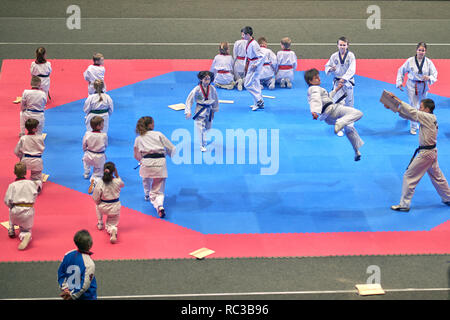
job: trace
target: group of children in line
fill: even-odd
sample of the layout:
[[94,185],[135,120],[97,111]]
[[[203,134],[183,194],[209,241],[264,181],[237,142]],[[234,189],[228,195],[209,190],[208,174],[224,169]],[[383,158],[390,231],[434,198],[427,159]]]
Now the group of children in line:
[[[281,40],[282,50],[276,53],[267,48],[267,41],[264,37],[254,40],[252,27],[246,26],[241,31],[241,39],[235,42],[232,57],[229,53],[228,43],[220,42],[219,53],[213,60],[210,70],[198,72],[199,84],[192,89],[186,100],[185,115],[187,119],[192,118],[199,133],[201,151],[206,152],[206,132],[211,128],[214,115],[219,109],[219,100],[216,88],[246,90],[253,96],[252,110],[265,109],[261,91],[263,87],[274,89],[277,83],[283,88],[292,88],[298,57],[290,50],[291,40],[286,37]],[[14,152],[21,161],[15,165],[14,172],[17,178],[8,188],[4,201],[10,209],[10,226],[8,233],[10,237],[15,237],[14,225],[19,225],[20,250],[26,249],[30,240],[34,216],[33,204],[42,188],[42,154],[45,148],[42,132],[45,121],[44,112],[49,95],[51,64],[45,59],[45,48],[38,48],[35,61],[31,65],[31,89],[23,91],[20,116],[20,138]],[[86,131],[82,141],[83,151],[84,178],[91,181],[89,189],[95,203],[99,230],[107,229],[111,243],[117,242],[117,230],[120,214],[120,190],[124,185],[113,162],[106,162],[105,151],[108,145],[109,117],[114,109],[113,101],[106,92],[104,58],[102,54],[94,54],[92,63],[83,74],[88,84],[88,96],[84,104]],[[432,99],[426,99],[429,86],[437,80],[437,72],[431,60],[425,56],[427,45],[421,41],[416,48],[416,55],[410,58],[398,69],[396,85],[401,91],[405,74],[408,74],[407,88],[411,106],[392,96],[400,102],[399,115],[411,121],[411,134],[417,134],[420,125],[419,145],[404,176],[401,201],[390,209],[398,211],[408,211],[415,187],[427,171],[444,204],[450,205],[450,188],[437,163],[436,139],[437,135],[437,120],[433,113],[435,107]],[[325,74],[333,76],[333,88],[330,93],[322,87],[318,69],[305,70],[304,79],[308,86],[307,96],[312,117],[334,126],[334,131],[338,136],[346,135],[355,152],[354,161],[361,160],[360,148],[364,144],[353,124],[364,116],[361,111],[354,108],[354,94],[356,63],[355,55],[350,51],[348,38],[342,37],[337,40],[338,51],[332,54],[325,66]],[[155,123],[152,117],[144,116],[139,119],[136,126],[136,138],[134,144],[134,158],[139,162],[145,200],[150,201],[161,218],[165,217],[164,200],[165,183],[167,176],[166,155],[172,156],[175,151],[174,145],[160,132],[154,130]],[[25,179],[27,170],[31,171],[30,181]],[[108,216],[103,224],[103,215]],[[64,292],[64,283],[60,282]]]

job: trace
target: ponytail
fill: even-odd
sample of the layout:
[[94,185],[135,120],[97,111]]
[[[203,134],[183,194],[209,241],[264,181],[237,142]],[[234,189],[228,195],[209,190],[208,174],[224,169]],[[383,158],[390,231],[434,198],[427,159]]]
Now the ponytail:
[[45,58],[46,50],[44,47],[39,47],[36,51],[36,58],[35,63],[40,64],[46,63],[47,62]]
[[103,92],[104,84],[104,82],[100,79],[98,79],[94,81],[94,86],[93,84],[95,91],[96,89],[96,93],[98,93],[99,97],[99,101],[103,101],[101,93]]
[[114,163],[112,162],[106,162],[104,166],[104,172],[103,177],[102,179],[105,184],[109,184],[113,179],[114,177],[113,175],[116,169]]

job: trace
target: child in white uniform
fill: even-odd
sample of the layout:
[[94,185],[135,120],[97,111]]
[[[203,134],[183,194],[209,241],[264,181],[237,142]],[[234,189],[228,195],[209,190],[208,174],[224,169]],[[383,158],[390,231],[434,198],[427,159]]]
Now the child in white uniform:
[[[338,51],[332,54],[325,66],[325,71],[327,75],[331,75],[334,77],[333,82],[333,89],[336,89],[340,82],[343,84],[341,94],[334,97],[334,101],[344,96],[344,104],[350,107],[354,107],[354,92],[353,88],[355,84],[354,76],[356,71],[356,59],[354,53],[348,50],[349,42],[346,37],[340,37],[337,42]],[[343,136],[343,131],[338,132],[338,136]]]
[[264,61],[260,77],[260,82],[263,87],[265,86],[269,88],[269,90],[273,90],[275,87],[275,75],[277,68],[277,58],[275,54],[271,49],[267,48],[267,41],[265,37],[261,37],[257,40],[264,55]]
[[[396,86],[402,90],[403,83],[405,74],[408,73],[408,79],[406,85],[408,97],[409,97],[410,105],[417,109],[420,107],[420,101],[427,97],[429,86],[436,82],[438,73],[432,61],[425,56],[427,48],[426,43],[420,42],[416,48],[416,55],[407,59],[404,63],[398,70],[396,82]],[[419,129],[419,122],[412,120],[410,122],[410,134],[417,134],[417,130]]]
[[43,162],[42,158],[42,154],[45,148],[44,138],[41,134],[37,133],[37,129],[39,124],[38,120],[34,119],[28,119],[25,124],[27,130],[27,134],[22,136],[19,140],[15,148],[14,153],[21,161],[25,163],[28,170],[30,170],[30,179],[36,181],[42,181]]
[[325,89],[320,86],[321,82],[318,70],[316,69],[306,70],[304,75],[305,81],[309,86],[307,94],[311,112],[314,120],[323,120],[330,125],[334,125],[334,131],[336,133],[343,129],[354,150],[355,154],[354,160],[358,162],[361,158],[360,148],[364,143],[360,137],[353,124],[363,116],[362,112],[354,108],[345,106],[342,104],[334,102],[332,98],[343,86],[341,82],[338,87],[329,93]]
[[233,58],[229,54],[229,47],[227,42],[221,42],[219,48],[219,54],[215,56],[210,69],[211,72],[214,73],[214,85],[220,88],[231,90],[234,88],[235,84],[233,72]]
[[90,186],[87,193],[92,193],[93,190],[98,181],[103,177],[103,169],[106,159],[105,151],[108,145],[108,137],[106,133],[101,132],[104,122],[103,118],[99,116],[94,116],[90,122],[92,131],[86,131],[82,141],[82,144],[84,155],[82,159],[84,168],[84,178],[88,180],[90,173],[91,167],[93,167],[93,172],[90,181]]
[[107,216],[105,223],[106,230],[110,237],[110,243],[116,243],[117,239],[118,227],[120,215],[121,204],[119,199],[121,188],[124,187],[124,183],[119,176],[115,164],[112,162],[107,162],[104,166],[104,171],[103,178],[99,181],[94,190],[92,197],[96,204],[96,212],[98,221],[97,228],[102,231],[104,227],[103,220],[103,215]]
[[250,26],[246,26],[241,30],[242,36],[247,42],[246,46],[245,63],[245,79],[244,86],[251,95],[253,99],[254,104],[250,106],[254,112],[259,109],[264,109],[264,101],[261,93],[260,76],[261,72],[264,62],[264,55],[258,43],[254,40],[253,35],[253,30]]
[[208,71],[200,71],[197,76],[200,81],[199,85],[192,89],[187,98],[185,105],[186,105],[185,112],[186,119],[190,118],[192,114],[192,107],[195,105],[194,113],[192,117],[195,122],[196,135],[200,140],[200,150],[205,153],[206,149],[206,134],[209,129],[211,129],[215,112],[219,112],[219,106],[217,92],[214,86],[209,84],[214,81],[214,74]]
[[85,120],[86,128],[86,132],[91,130],[90,120],[95,116],[101,116],[104,120],[104,126],[101,132],[107,133],[109,126],[109,118],[112,113],[114,109],[113,101],[109,95],[103,92],[104,83],[101,79],[95,80],[93,85],[96,93],[89,95],[84,104],[84,112],[86,113]]
[[282,50],[277,52],[277,65],[276,82],[280,84],[280,87],[285,88],[292,88],[292,84],[294,80],[294,72],[297,67],[297,57],[295,53],[290,49],[291,43],[291,39],[288,37],[284,37],[286,38],[281,39],[281,46]]
[[[92,94],[96,93],[94,86],[94,81],[98,79],[102,80],[104,82],[105,73],[104,60],[104,56],[100,53],[96,53],[93,57],[93,64],[89,66],[88,67],[83,74],[84,78],[88,83],[88,94]],[[106,92],[106,84],[104,84],[103,92]]]
[[51,99],[49,92],[50,84],[50,75],[52,71],[51,63],[46,60],[46,49],[40,46],[36,51],[36,60],[31,63],[30,71],[32,76],[37,76],[41,79],[40,89],[45,92],[49,99]]
[[19,250],[24,250],[28,245],[31,240],[32,233],[31,232],[33,225],[35,212],[33,207],[41,186],[41,181],[26,180],[25,177],[27,171],[26,164],[21,162],[15,164],[14,173],[16,176],[16,180],[9,185],[4,198],[4,202],[9,209],[9,225],[8,234],[10,238],[14,238],[16,236],[14,227],[15,225],[19,226],[19,238],[21,242],[18,247]]
[[419,145],[414,154],[403,177],[402,193],[399,205],[390,206],[392,210],[406,212],[410,210],[410,204],[416,187],[422,178],[427,172],[432,183],[442,200],[443,204],[450,205],[450,189],[448,183],[439,166],[437,158],[437,150],[436,145],[437,141],[438,127],[436,116],[433,114],[435,107],[434,101],[430,99],[425,99],[421,101],[419,110],[398,99],[397,97],[391,94],[400,104],[398,112],[401,117],[410,120],[420,123],[421,129],[419,133]]
[[134,158],[140,162],[140,169],[139,173],[142,179],[145,196],[145,201],[150,201],[157,211],[160,218],[164,217],[166,213],[164,207],[164,196],[166,180],[168,176],[165,155],[173,156],[176,147],[160,131],[154,131],[154,122],[152,117],[145,116],[139,119],[136,126],[136,130],[137,136],[134,143]]
[[233,48],[234,69],[234,73],[236,84],[237,89],[242,92],[244,80],[245,74],[245,50],[247,42],[245,39],[241,38],[240,40],[235,41]]
[[20,131],[19,136],[25,135],[25,123],[29,118],[35,119],[39,121],[39,125],[37,129],[37,133],[42,134],[43,129],[45,121],[44,111],[46,106],[47,100],[47,95],[44,91],[40,90],[41,79],[37,76],[32,76],[31,83],[31,89],[27,89],[23,91],[21,103],[20,122]]

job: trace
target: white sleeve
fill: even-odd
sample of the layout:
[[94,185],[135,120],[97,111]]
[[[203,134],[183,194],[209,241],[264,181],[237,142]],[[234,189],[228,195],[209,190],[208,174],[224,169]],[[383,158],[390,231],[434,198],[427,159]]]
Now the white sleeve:
[[436,83],[437,79],[438,73],[436,68],[433,62],[429,59],[428,58],[429,64],[429,74],[430,79],[429,81],[429,85],[432,85],[435,81]]
[[396,81],[396,87],[400,87],[403,83],[404,79],[404,75],[408,72],[409,66],[409,59],[405,61],[402,66],[398,69]]
[[193,104],[194,104],[194,101],[196,90],[197,87],[195,87],[189,94],[186,100],[185,105],[186,105],[185,110],[185,114],[191,113],[191,109]]
[[311,113],[316,112],[314,113],[321,114],[322,110],[322,101],[320,91],[320,87],[318,86],[313,86],[308,89],[309,93],[308,98],[310,106],[310,109]]

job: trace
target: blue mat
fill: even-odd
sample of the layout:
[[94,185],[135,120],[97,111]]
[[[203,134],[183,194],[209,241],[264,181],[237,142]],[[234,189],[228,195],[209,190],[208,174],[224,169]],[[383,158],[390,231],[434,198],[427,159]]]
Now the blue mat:
[[[248,233],[282,233],[376,231],[407,231],[428,230],[448,220],[450,216],[450,209],[443,204],[427,176],[418,184],[410,213],[398,213],[390,210],[390,205],[399,203],[403,173],[418,143],[418,136],[409,135],[409,123],[385,108],[378,101],[383,88],[397,93],[400,98],[407,101],[406,94],[398,91],[393,85],[360,76],[356,76],[355,107],[363,111],[364,117],[355,125],[365,143],[361,149],[362,161],[353,162],[353,151],[346,137],[336,137],[333,127],[312,119],[307,101],[303,72],[296,72],[294,87],[290,89],[263,90],[263,94],[277,97],[265,100],[265,111],[252,112],[249,107],[252,102],[249,92],[218,89],[219,100],[234,100],[234,104],[222,104],[213,122],[213,140],[208,147],[215,151],[203,155],[203,161],[196,158],[200,153],[194,143],[186,139],[194,136],[194,121],[185,119],[183,111],[173,111],[168,105],[184,102],[189,92],[197,83],[196,72],[173,72],[107,92],[114,100],[115,110],[110,119],[107,160],[115,163],[126,185],[121,194],[122,205],[156,217],[156,212],[149,202],[144,201],[142,184],[133,155],[136,122],[141,116],[148,115],[155,119],[155,129],[164,133],[182,151],[173,159],[168,158],[168,173],[165,204],[168,221],[207,234]],[[85,132],[83,106],[84,98],[46,111],[46,148],[44,156],[44,172],[50,174],[49,180],[86,194],[89,182],[83,178],[82,152],[82,139]],[[450,103],[448,98],[430,95],[437,105],[436,112],[439,124],[438,146],[440,167],[450,179]],[[248,135],[244,145],[232,137],[240,128]],[[321,71],[322,87],[331,88],[331,80]]]

